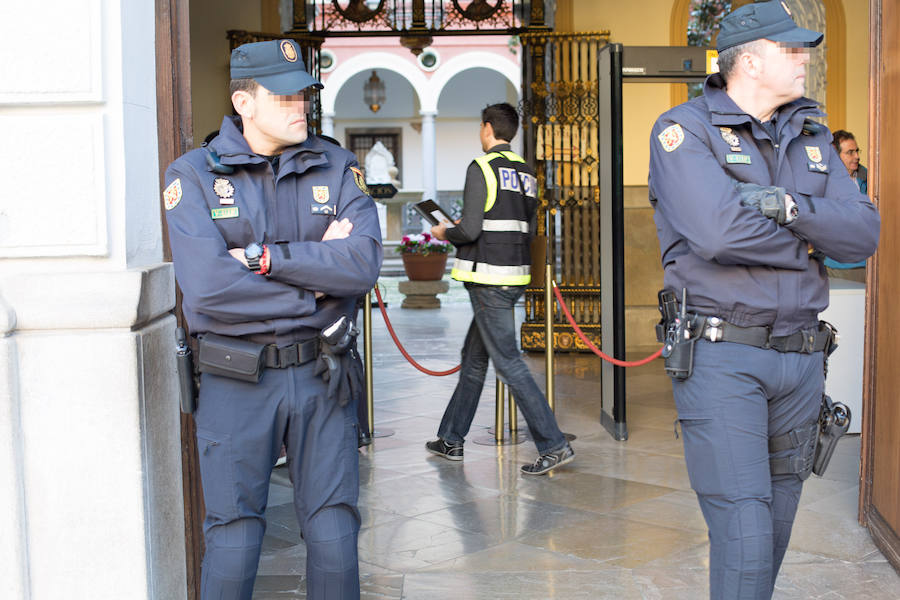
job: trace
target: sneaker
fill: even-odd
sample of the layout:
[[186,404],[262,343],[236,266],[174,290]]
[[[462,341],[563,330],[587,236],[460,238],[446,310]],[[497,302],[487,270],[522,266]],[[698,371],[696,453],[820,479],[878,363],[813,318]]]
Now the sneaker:
[[568,443],[565,447],[558,451],[541,455],[533,464],[521,466],[521,472],[526,475],[542,475],[547,473],[555,468],[573,461],[575,457],[574,451]]
[[440,456],[448,460],[455,461],[463,461],[463,444],[447,442],[439,437],[438,440],[426,442],[426,449],[433,454]]

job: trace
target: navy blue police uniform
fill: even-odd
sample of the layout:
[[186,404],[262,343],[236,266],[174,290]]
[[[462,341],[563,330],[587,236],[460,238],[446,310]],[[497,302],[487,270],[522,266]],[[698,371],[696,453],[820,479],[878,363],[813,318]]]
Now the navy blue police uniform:
[[[765,125],[738,107],[726,93],[723,77],[714,73],[705,83],[703,96],[669,110],[656,121],[651,134],[649,187],[658,233],[666,289],[674,290],[680,303],[686,289],[686,313],[700,316],[693,346],[693,374],[686,379],[673,379],[673,392],[681,426],[688,473],[710,531],[710,597],[715,598],[769,598],[788,543],[804,479],[809,476],[810,443],[784,443],[784,439],[806,439],[812,444],[824,386],[824,351],[831,334],[818,324],[818,314],[828,306],[829,288],[822,253],[850,262],[866,259],[876,250],[881,222],[874,207],[850,179],[832,145],[828,129],[812,120],[823,116],[814,101],[804,97],[781,106]],[[796,219],[782,225],[746,204],[740,182],[786,191],[797,203]],[[764,332],[765,343],[753,345],[741,334]],[[762,17],[742,23],[766,22]]]
[[[183,293],[183,311],[193,336],[213,334],[265,344],[270,348],[308,348],[319,332],[343,316],[355,316],[357,297],[371,289],[380,269],[382,250],[376,207],[366,192],[353,154],[311,134],[305,142],[285,149],[276,162],[255,154],[242,135],[240,117],[225,117],[218,136],[207,147],[190,151],[171,164],[166,173],[164,199],[176,277]],[[250,599],[264,533],[269,477],[283,443],[287,450],[287,465],[294,488],[294,505],[307,550],[307,590],[310,598],[359,598],[357,538],[359,528],[357,434],[355,407],[332,396],[309,354],[300,353],[285,366],[269,364],[256,383],[203,372],[195,421],[206,514],[204,532],[206,544],[201,583],[203,599]],[[267,245],[271,267],[265,276],[253,272],[229,254],[229,249],[244,248],[255,242]],[[343,239],[320,241],[331,221],[346,218],[354,225],[351,234]]]

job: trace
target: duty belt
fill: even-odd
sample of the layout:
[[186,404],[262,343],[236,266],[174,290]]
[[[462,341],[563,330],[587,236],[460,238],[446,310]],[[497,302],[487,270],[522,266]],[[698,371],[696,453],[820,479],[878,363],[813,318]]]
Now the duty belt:
[[288,346],[279,347],[274,344],[269,344],[265,346],[264,355],[264,360],[266,368],[285,368],[304,364],[316,359],[318,355],[319,343],[318,338],[313,338],[305,341],[294,343]]
[[828,353],[835,344],[836,332],[832,326],[824,321],[820,321],[817,327],[804,329],[785,336],[773,336],[769,327],[762,326],[750,327],[742,327],[727,322],[718,317],[699,316],[695,317],[695,331],[699,331],[699,337],[712,342],[731,342],[744,344],[766,349],[773,349],[780,352],[789,352],[810,353],[822,351]]

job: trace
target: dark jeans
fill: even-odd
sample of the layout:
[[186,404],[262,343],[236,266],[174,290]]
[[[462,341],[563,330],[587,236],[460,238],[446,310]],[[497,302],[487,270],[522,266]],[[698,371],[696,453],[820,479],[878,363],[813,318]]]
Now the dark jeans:
[[494,286],[467,284],[474,315],[468,331],[462,352],[462,364],[457,385],[443,416],[437,435],[448,442],[461,443],[469,430],[477,408],[490,358],[500,379],[510,387],[540,454],[562,449],[566,444],[565,436],[560,430],[543,394],[535,382],[518,349],[513,308],[515,303],[524,291],[524,286]]

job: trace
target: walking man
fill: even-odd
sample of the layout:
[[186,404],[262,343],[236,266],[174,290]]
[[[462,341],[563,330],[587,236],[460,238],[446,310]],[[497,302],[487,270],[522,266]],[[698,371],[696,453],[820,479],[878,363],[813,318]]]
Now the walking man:
[[559,428],[546,400],[530,373],[517,347],[513,307],[530,281],[530,242],[535,231],[537,195],[536,177],[523,159],[511,151],[510,143],[518,129],[518,114],[510,104],[490,105],[481,112],[480,141],[485,155],[474,160],[468,168],[465,181],[462,218],[453,227],[443,222],[431,228],[434,237],[452,242],[458,249],[451,277],[464,283],[469,294],[474,314],[464,343],[459,380],[438,429],[438,440],[426,442],[428,452],[455,461],[463,460],[463,444],[477,408],[490,358],[500,379],[510,387],[539,452],[537,460],[520,468],[524,475],[541,475],[574,460],[574,452]]

